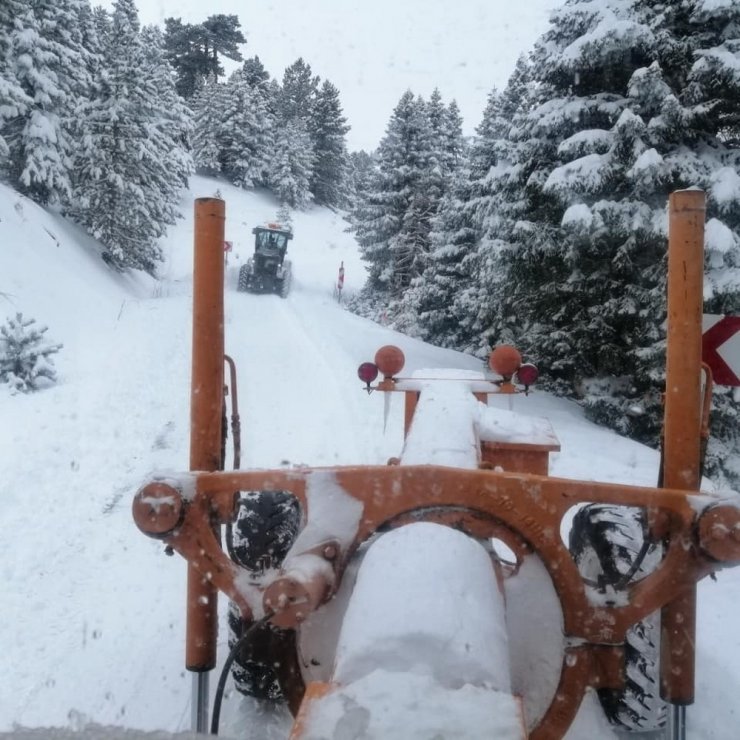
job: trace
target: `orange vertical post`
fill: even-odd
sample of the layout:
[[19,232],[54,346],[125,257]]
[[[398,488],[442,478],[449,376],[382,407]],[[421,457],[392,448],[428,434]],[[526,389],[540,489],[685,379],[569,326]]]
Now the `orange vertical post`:
[[[701,345],[703,300],[705,193],[696,189],[671,193],[669,204],[668,295],[664,466],[663,485],[668,488],[699,491],[701,454]],[[661,695],[679,708],[694,702],[696,602],[696,586],[692,585],[678,598],[664,607],[661,614]],[[684,723],[674,715],[674,733],[676,722]]]
[[[190,470],[195,471],[215,471],[221,467],[222,410],[224,377],[224,280],[223,252],[225,211],[225,202],[217,198],[200,198],[195,201],[194,218],[193,330],[192,343]],[[186,668],[191,671],[202,672],[211,670],[216,665],[217,612],[217,590],[189,564],[188,568]]]

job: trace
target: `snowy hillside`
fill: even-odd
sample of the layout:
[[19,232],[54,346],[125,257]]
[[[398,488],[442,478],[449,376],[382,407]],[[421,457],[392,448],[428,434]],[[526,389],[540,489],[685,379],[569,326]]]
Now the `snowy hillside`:
[[[180,731],[190,727],[190,677],[183,668],[185,566],[180,558],[166,558],[158,544],[140,535],[129,512],[133,493],[152,470],[184,470],[188,460],[193,198],[221,193],[227,204],[226,238],[235,246],[227,269],[226,350],[237,362],[243,433],[242,467],[382,463],[401,449],[402,405],[394,402],[384,431],[383,399],[363,393],[355,369],[383,344],[396,343],[405,351],[408,371],[428,367],[481,368],[476,359],[409,339],[344,311],[331,296],[338,268],[343,261],[349,294],[362,286],[364,269],[342,217],[324,208],[296,214],[290,252],[294,270],[293,290],[287,299],[236,293],[236,271],[252,250],[251,226],[274,217],[278,204],[268,195],[240,190],[205,178],[195,178],[181,205],[184,217],[163,242],[166,259],[159,282],[140,274],[124,277],[111,273],[99,257],[100,247],[81,231],[0,185],[0,322],[19,311],[49,327],[48,338],[65,345],[55,359],[60,381],[54,387],[32,395],[14,395],[0,387],[0,510],[4,547],[0,583],[3,611],[0,634],[5,679],[0,684],[0,736],[16,727],[81,727],[89,722],[148,730]],[[740,595],[740,570],[700,583],[696,706],[689,709],[689,736],[695,740],[731,740],[737,736],[740,683],[740,640],[733,612]],[[550,418],[563,450],[552,456],[551,471],[556,476],[653,485],[657,475],[658,453],[586,422],[577,406],[537,393],[514,399],[514,410]],[[256,726],[247,706],[231,694],[226,711],[227,729],[233,737],[284,738],[284,720]],[[251,730],[239,728],[240,717],[250,716]],[[573,740],[594,736],[574,733]]]

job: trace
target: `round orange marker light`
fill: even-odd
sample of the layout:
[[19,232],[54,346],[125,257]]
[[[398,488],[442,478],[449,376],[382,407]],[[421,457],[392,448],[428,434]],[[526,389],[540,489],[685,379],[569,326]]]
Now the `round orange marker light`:
[[385,345],[377,351],[374,359],[379,371],[387,378],[393,377],[401,371],[405,363],[405,357],[401,349],[393,345]]
[[520,352],[514,347],[510,345],[498,345],[491,353],[489,357],[489,367],[496,373],[507,379],[512,377],[522,365],[522,358]]

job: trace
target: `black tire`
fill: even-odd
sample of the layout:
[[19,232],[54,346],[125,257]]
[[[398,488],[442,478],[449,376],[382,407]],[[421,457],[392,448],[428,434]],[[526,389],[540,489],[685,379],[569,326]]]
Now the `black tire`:
[[285,261],[283,272],[283,277],[279,283],[279,293],[282,298],[287,298],[291,288],[292,272],[292,266],[290,261]]
[[233,560],[243,567],[255,574],[260,574],[266,569],[280,566],[297,535],[300,523],[300,511],[298,501],[291,493],[284,491],[255,491],[241,493],[237,517],[232,527],[231,555]]
[[[601,589],[608,586],[617,587],[630,571],[642,548],[645,540],[644,512],[640,509],[602,504],[591,504],[580,509],[574,519],[569,540],[570,550],[583,578]],[[647,732],[663,727],[667,719],[667,705],[660,697],[659,670],[660,614],[656,613],[634,625],[627,631],[625,639],[625,688],[620,690],[600,689],[598,695],[603,709],[610,722],[622,730],[633,732]],[[658,565],[661,555],[658,547],[652,545],[629,582],[642,579]]]
[[[240,494],[238,514],[232,528],[230,553],[233,560],[256,577],[267,569],[280,567],[296,537],[300,524],[300,510],[297,499],[287,491],[257,491]],[[301,682],[297,659],[296,638],[294,630],[282,630],[267,623],[257,628],[235,657],[232,667],[232,674],[237,691],[245,695],[274,702],[283,702],[290,698],[284,695],[283,686]],[[229,606],[228,620],[230,649],[250,626],[243,618],[237,606],[232,602]]]
[[250,277],[250,268],[248,264],[245,264],[240,267],[238,278],[237,290],[241,292],[245,292],[249,289]]
[[[294,691],[292,687],[299,685],[302,692],[302,680],[297,655],[297,639],[295,630],[286,630],[278,628],[269,623],[263,623],[252,632],[235,657],[231,670],[235,688],[243,695],[274,703],[284,703],[289,701]],[[229,638],[228,644],[230,651],[249,626],[242,618],[238,608],[234,603],[230,601],[228,616]]]

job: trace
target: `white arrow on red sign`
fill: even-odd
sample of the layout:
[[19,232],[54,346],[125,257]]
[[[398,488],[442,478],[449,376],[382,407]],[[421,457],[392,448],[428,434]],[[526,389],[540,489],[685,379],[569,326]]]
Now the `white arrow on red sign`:
[[703,361],[709,365],[715,382],[720,385],[735,386],[740,386],[740,316],[727,316],[704,314],[703,319],[702,354]]

